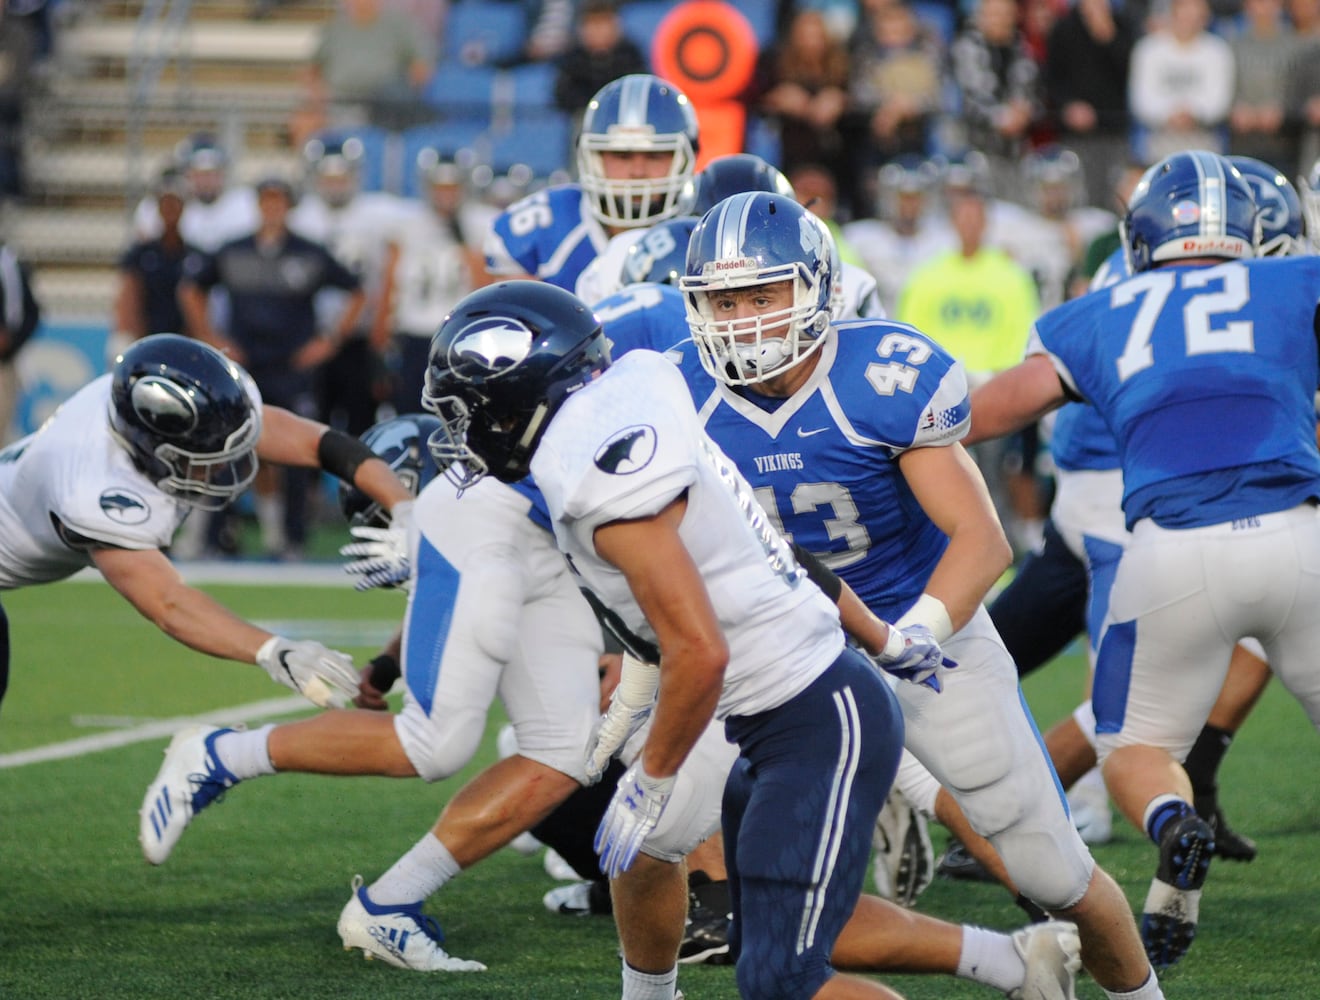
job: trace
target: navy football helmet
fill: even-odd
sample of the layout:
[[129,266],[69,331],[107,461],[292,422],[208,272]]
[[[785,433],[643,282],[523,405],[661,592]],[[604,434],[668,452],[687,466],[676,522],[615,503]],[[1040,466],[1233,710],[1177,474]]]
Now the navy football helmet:
[[1261,229],[1259,256],[1290,256],[1305,253],[1305,242],[1303,236],[1303,212],[1300,197],[1290,181],[1274,167],[1258,159],[1244,156],[1234,155],[1227,158],[1239,171],[1251,190],[1257,206]]
[[[407,489],[415,496],[434,479],[438,471],[427,449],[427,441],[441,425],[438,419],[427,414],[413,413],[398,416],[378,423],[362,434],[361,439],[375,454],[388,464]],[[339,491],[340,508],[352,526],[388,527],[391,516],[381,505],[355,486],[340,482]]]
[[218,511],[245,490],[255,477],[258,463],[255,450],[261,431],[261,399],[253,381],[243,369],[207,344],[176,334],[156,334],[137,341],[116,358],[112,373],[109,422],[112,435],[129,453],[135,466],[164,492],[191,506]]
[[914,154],[904,154],[884,164],[877,173],[877,209],[879,216],[892,221],[899,218],[903,213],[900,204],[900,195],[926,196],[931,192],[939,178],[939,167],[934,163]]
[[[813,214],[789,197],[757,191],[726,198],[704,216],[690,239],[685,275],[679,281],[701,363],[712,376],[732,386],[764,382],[797,364],[818,348],[831,322],[834,287],[833,252],[823,227]],[[749,319],[716,319],[711,302],[723,291],[757,287],[786,281],[793,282],[793,302],[790,307]]]
[[677,286],[679,279],[684,273],[689,240],[699,221],[695,216],[682,216],[659,223],[650,228],[629,248],[623,264],[621,281],[624,285],[643,282],[652,282]]
[[550,421],[566,398],[610,365],[609,346],[599,322],[582,300],[561,288],[539,281],[512,281],[487,286],[466,296],[445,319],[432,341],[421,406],[442,422],[428,443],[437,466],[462,492],[488,474],[508,484],[526,477],[533,454]]
[[[588,196],[592,212],[602,224],[625,229],[651,225],[681,212],[683,192],[693,173],[698,142],[697,117],[689,99],[677,87],[651,74],[630,74],[613,81],[599,90],[586,107],[578,143],[577,155],[579,182]],[[671,159],[665,175],[657,178],[611,178],[606,175],[603,153],[667,153]]]
[[1260,221],[1251,189],[1236,168],[1224,158],[1207,150],[1175,153],[1159,161],[1145,173],[1133,191],[1127,212],[1119,228],[1132,273],[1142,272],[1162,262],[1201,257],[1240,259],[1256,256],[1260,238]]
[[760,157],[752,154],[740,153],[713,158],[692,178],[690,201],[692,215],[702,216],[719,202],[735,194],[758,191],[770,192],[792,198],[796,197],[792,184],[781,171]]

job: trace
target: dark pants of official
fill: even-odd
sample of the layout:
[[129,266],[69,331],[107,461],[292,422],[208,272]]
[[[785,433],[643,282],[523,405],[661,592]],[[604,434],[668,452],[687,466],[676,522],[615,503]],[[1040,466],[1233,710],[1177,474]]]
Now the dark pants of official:
[[835,940],[856,906],[870,857],[873,827],[896,773],[905,732],[898,701],[874,667],[856,651],[848,648],[826,672],[795,698],[769,712],[726,719],[726,736],[741,749],[725,787],[722,822],[734,917],[730,937],[731,952],[737,956],[737,981],[742,997],[769,1000],[812,997],[835,972],[829,963]]

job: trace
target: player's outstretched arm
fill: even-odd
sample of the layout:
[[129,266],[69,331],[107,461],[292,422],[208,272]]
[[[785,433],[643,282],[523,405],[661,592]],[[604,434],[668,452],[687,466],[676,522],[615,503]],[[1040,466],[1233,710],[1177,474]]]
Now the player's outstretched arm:
[[134,550],[103,548],[91,552],[92,560],[105,579],[143,615],[167,635],[193,649],[216,657],[261,665],[273,679],[298,692],[320,706],[345,706],[357,692],[358,679],[350,657],[314,642],[285,640],[247,622],[201,591],[187,584],[173,564],[158,550]]
[[1045,354],[1032,354],[1014,367],[998,373],[971,392],[971,427],[962,440],[964,446],[1007,435],[1023,429],[1069,400],[1054,365]]

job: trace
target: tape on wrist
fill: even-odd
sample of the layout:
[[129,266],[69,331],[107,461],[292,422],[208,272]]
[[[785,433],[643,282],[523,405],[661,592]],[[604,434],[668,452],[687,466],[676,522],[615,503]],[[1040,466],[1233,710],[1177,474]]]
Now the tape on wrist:
[[954,631],[948,611],[942,601],[930,594],[924,592],[906,613],[896,623],[900,629],[916,624],[922,625],[929,629],[936,641],[942,644],[952,636]]

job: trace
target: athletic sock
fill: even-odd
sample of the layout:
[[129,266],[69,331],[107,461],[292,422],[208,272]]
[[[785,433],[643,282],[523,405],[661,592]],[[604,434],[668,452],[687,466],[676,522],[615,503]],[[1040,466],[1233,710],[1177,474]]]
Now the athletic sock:
[[655,974],[644,973],[632,968],[625,960],[622,964],[622,1000],[674,1000],[677,975],[677,965],[665,973]]
[[1021,986],[1025,972],[1025,963],[1013,945],[1011,937],[1005,934],[965,924],[962,929],[962,945],[956,972],[956,976],[985,985],[1006,993]]
[[1217,773],[1224,757],[1234,738],[1233,732],[1207,724],[1201,731],[1187,757],[1184,766],[1192,785],[1196,810],[1203,818],[1211,818],[1217,805]]
[[1175,795],[1168,794],[1158,796],[1147,805],[1142,825],[1155,845],[1160,845],[1162,832],[1168,823],[1194,813],[1191,805]]
[[271,762],[267,745],[270,732],[275,728],[272,723],[255,730],[238,730],[222,734],[213,741],[214,751],[220,762],[239,780],[274,774],[276,770]]
[[1153,969],[1144,983],[1135,990],[1127,992],[1119,992],[1103,989],[1106,996],[1112,1000],[1166,1000]]
[[460,867],[444,844],[429,831],[386,872],[367,889],[370,900],[380,905],[409,904],[425,900],[460,872]]

